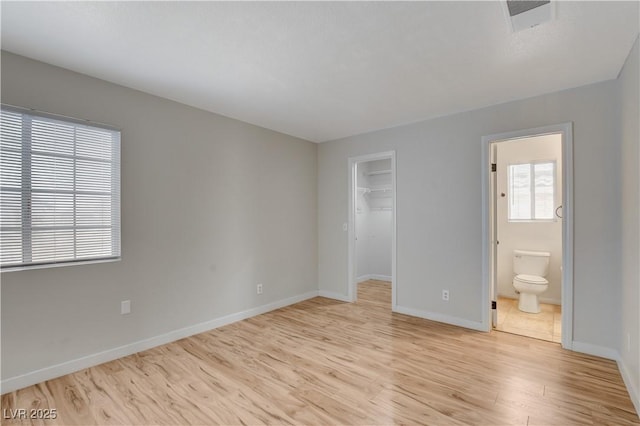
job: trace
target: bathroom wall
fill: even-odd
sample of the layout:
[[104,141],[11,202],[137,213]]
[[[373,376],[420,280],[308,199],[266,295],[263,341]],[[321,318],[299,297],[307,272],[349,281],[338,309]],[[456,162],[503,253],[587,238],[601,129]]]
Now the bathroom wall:
[[[360,282],[371,278],[391,281],[392,269],[391,261],[392,253],[392,212],[391,177],[391,173],[374,174],[369,173],[379,171],[387,171],[391,169],[391,159],[366,162],[358,164],[357,186],[374,190],[366,193],[361,188],[358,192],[356,218],[356,247],[357,265],[356,276]],[[386,191],[376,191],[376,189],[390,189]]]
[[[556,182],[555,203],[556,207],[562,204],[562,186],[561,182],[562,170],[562,148],[560,135],[547,135],[539,137],[535,137],[497,143],[497,192],[498,250],[498,295],[513,298],[518,297],[512,284],[513,272],[513,249],[551,252],[551,256],[548,276],[549,286],[548,290],[539,297],[542,302],[557,304],[561,304],[562,225],[562,221],[558,219],[551,222],[508,222],[508,215],[509,192],[508,187],[508,165],[541,160],[550,160],[556,162]],[[503,192],[506,196],[502,197]]]

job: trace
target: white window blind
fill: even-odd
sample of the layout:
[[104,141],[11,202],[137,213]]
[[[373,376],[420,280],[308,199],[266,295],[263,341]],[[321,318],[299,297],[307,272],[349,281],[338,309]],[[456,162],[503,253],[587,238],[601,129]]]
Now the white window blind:
[[555,162],[538,162],[530,163],[509,165],[508,173],[509,183],[509,201],[508,218],[511,221],[554,220],[555,174]]
[[120,131],[76,120],[19,109],[2,105],[0,116],[0,262],[2,269],[102,259],[116,259],[120,257]]

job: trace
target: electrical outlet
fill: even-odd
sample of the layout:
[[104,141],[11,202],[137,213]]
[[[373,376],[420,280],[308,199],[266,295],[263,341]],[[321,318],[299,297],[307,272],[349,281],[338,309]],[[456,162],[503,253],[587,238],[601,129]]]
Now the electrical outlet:
[[129,300],[123,300],[125,301],[121,301],[121,314],[123,315],[130,314],[131,312],[131,301]]
[[263,292],[263,284],[259,283],[258,285],[257,283],[257,294],[262,294]]
[[445,301],[449,301],[449,290],[442,289],[442,300]]

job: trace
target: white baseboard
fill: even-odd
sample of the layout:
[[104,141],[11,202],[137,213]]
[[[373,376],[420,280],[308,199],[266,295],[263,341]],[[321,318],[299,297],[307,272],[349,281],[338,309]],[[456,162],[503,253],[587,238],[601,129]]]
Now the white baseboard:
[[393,309],[393,311],[399,313],[435,321],[466,328],[481,331],[487,331],[482,322],[477,322],[438,313],[430,312],[396,305]]
[[0,381],[0,394],[6,393],[65,375],[155,347],[239,321],[306,300],[318,296],[317,290],[277,301],[236,313],[180,329],[139,341],[51,366],[18,376]]
[[[541,303],[557,305],[561,305],[561,300],[552,298],[539,297],[539,302]],[[511,295],[511,294],[506,295],[504,294],[500,294],[497,296],[511,299],[516,300],[520,299],[518,294]]]
[[636,414],[640,415],[640,393],[633,380],[630,372],[621,356],[617,360],[618,367],[626,387],[636,411]]
[[376,280],[392,282],[392,278],[391,276],[375,274],[368,274],[357,277],[357,283],[363,282],[369,280]]
[[352,302],[348,297],[348,296],[338,293],[322,290],[318,291],[318,296],[336,300],[349,303]]
[[602,346],[576,341],[574,340],[572,343],[572,351],[583,353],[617,361],[619,358],[618,352],[614,349]]
[[637,414],[640,414],[640,394],[628,368],[618,351],[614,349],[582,342],[572,341],[572,350],[578,352],[596,356],[616,361],[619,370],[636,411]]

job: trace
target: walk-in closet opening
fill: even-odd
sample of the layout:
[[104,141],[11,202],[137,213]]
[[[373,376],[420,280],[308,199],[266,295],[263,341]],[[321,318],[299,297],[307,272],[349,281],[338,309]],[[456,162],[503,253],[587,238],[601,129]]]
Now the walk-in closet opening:
[[394,153],[382,153],[369,156],[350,159],[351,178],[350,183],[351,200],[350,204],[351,218],[349,253],[350,272],[350,299],[355,302],[358,298],[358,289],[363,288],[374,291],[379,291],[391,294],[390,306],[394,307],[395,297],[395,166]]

